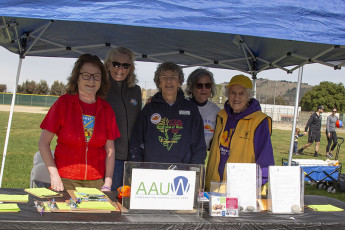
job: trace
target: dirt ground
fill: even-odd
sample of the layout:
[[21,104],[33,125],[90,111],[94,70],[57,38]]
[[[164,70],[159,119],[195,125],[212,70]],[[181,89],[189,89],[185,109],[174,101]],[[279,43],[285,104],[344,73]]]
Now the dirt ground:
[[[14,112],[34,113],[46,114],[48,112],[49,108],[47,107],[41,107],[27,106],[23,106],[15,105],[14,108]],[[0,105],[0,111],[10,111],[11,106],[9,105]]]

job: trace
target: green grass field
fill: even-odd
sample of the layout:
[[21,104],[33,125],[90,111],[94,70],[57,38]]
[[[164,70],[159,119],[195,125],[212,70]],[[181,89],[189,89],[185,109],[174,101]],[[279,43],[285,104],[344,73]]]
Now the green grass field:
[[[22,113],[15,112],[13,116],[12,126],[11,131],[5,164],[4,176],[3,178],[2,187],[9,188],[28,188],[30,184],[30,176],[34,154],[38,151],[38,142],[41,131],[39,126],[45,115],[44,114]],[[273,129],[272,140],[276,165],[281,165],[283,158],[288,159],[289,146],[291,133],[291,130],[283,130]],[[2,161],[3,152],[9,113],[10,112],[0,112],[0,145],[1,151],[0,156]],[[320,190],[313,186],[306,184],[305,189],[305,194],[321,195],[328,196],[345,201],[345,193],[338,192],[335,194],[331,194],[324,190]],[[326,138],[324,134],[321,136],[320,155],[318,159],[325,159]],[[313,157],[315,146],[313,145],[304,151],[304,155],[295,157],[298,158],[315,158]],[[345,163],[345,144],[342,145],[339,156],[340,163]],[[307,137],[304,136],[299,138],[299,147],[303,146],[307,141]],[[338,132],[338,136],[345,138],[345,133]]]

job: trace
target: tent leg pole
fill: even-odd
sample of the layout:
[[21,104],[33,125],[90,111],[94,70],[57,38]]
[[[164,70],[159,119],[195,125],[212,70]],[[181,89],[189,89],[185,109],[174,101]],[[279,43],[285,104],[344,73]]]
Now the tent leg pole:
[[253,98],[257,99],[256,98],[256,82],[257,84],[256,79],[257,78],[253,79],[253,89],[252,87],[253,93]]
[[5,162],[7,151],[8,144],[10,131],[11,127],[12,120],[16,95],[17,88],[20,75],[23,57],[20,57],[18,65],[16,80],[16,83],[14,87],[12,99],[10,112],[7,129],[5,141],[4,146],[3,156],[1,168],[0,177],[0,188],[2,188],[2,183],[4,170]]
[[302,65],[299,69],[298,74],[298,79],[296,93],[294,110],[293,123],[292,127],[290,144],[289,155],[288,166],[291,166],[292,162],[293,149],[294,143],[294,139],[296,126],[298,113],[299,101],[300,91],[302,79],[303,73],[303,67]]

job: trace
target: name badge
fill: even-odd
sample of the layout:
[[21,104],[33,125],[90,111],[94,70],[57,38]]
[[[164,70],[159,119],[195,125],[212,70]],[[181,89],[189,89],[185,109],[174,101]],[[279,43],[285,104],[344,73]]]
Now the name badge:
[[183,110],[179,110],[179,115],[190,115],[190,111]]

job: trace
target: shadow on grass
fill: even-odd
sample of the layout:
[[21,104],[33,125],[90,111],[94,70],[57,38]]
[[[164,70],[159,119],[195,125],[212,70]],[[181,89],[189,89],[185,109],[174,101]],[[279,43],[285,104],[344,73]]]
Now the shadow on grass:
[[308,184],[310,183],[305,183],[305,195],[316,195],[325,196],[340,200],[344,202],[345,202],[345,193],[337,191],[338,192],[334,193],[327,192],[327,188],[322,189],[318,189],[316,186],[316,184],[312,185]]

